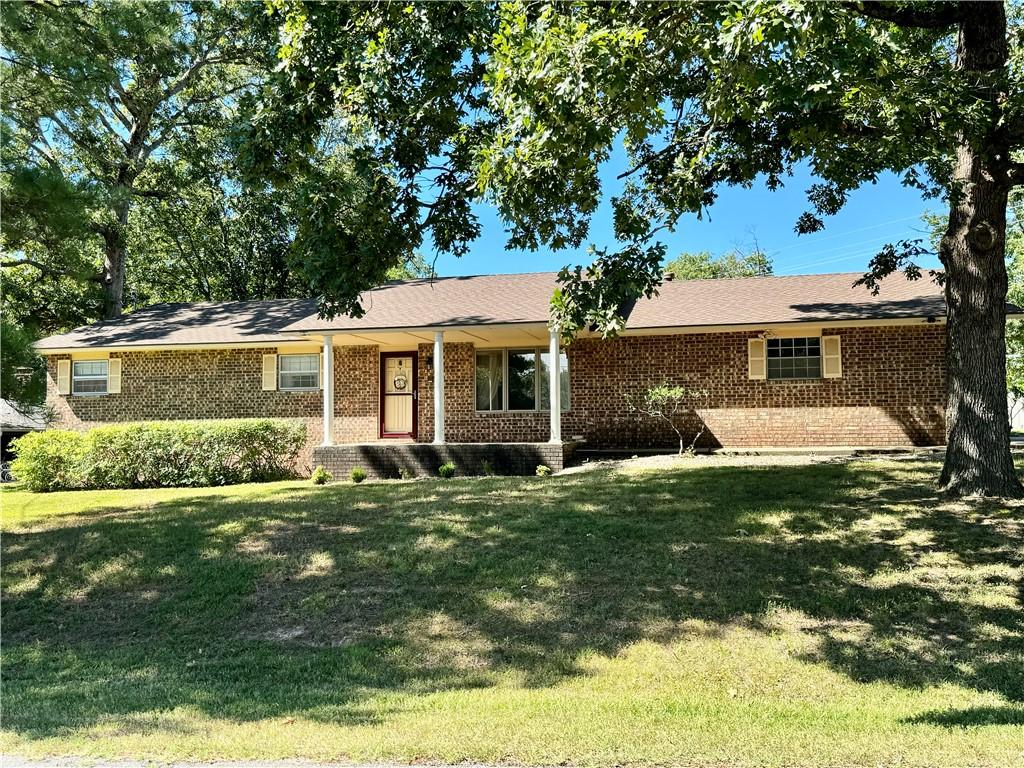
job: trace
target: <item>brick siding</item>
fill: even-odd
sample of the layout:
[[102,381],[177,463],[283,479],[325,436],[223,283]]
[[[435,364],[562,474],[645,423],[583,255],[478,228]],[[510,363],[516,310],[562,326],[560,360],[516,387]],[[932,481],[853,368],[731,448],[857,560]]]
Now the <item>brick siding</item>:
[[[626,412],[624,396],[664,382],[709,390],[709,407],[700,414],[707,428],[703,444],[712,447],[863,445],[886,446],[944,443],[944,325],[847,328],[827,331],[842,338],[843,378],[796,382],[758,381],[747,379],[747,340],[754,332],[739,332],[628,337],[605,341],[582,338],[570,346],[571,409],[562,416],[563,439],[583,438],[593,446],[670,446],[676,439],[669,428],[652,420],[641,421]],[[322,437],[322,393],[261,390],[261,355],[278,351],[271,348],[204,351],[121,352],[111,355],[122,358],[122,393],[97,397],[61,396],[56,393],[56,355],[49,358],[48,402],[55,410],[58,426],[78,429],[116,421],[259,417],[298,419],[306,422],[310,438],[301,460],[307,465]],[[446,437],[451,443],[544,442],[550,437],[548,413],[480,413],[475,410],[474,346],[452,342],[445,346],[446,394]],[[335,349],[335,443],[376,441],[379,427],[379,350],[370,345]],[[432,345],[419,346],[419,442],[430,442],[433,432]]]
[[[322,394],[318,391],[262,391],[262,355],[277,353],[277,348],[227,350],[123,352],[110,354],[122,358],[122,385],[120,394],[97,396],[63,396],[56,393],[56,361],[69,356],[48,357],[48,403],[56,415],[55,427],[85,429],[106,423],[148,420],[173,420],[269,417],[303,421],[307,426],[307,443],[299,458],[300,469],[310,467],[313,447],[322,441]],[[334,364],[336,387],[334,432],[336,441],[353,442],[377,438],[377,351],[375,347],[346,347],[335,349]]]
[[[864,445],[879,446],[944,444],[945,367],[944,362],[944,326],[936,325],[847,328],[827,331],[842,338],[843,377],[808,381],[750,381],[747,370],[747,342],[756,332],[634,336],[609,340],[579,339],[568,347],[571,397],[569,411],[562,416],[562,439],[584,438],[589,445],[652,447],[673,445],[677,438],[668,426],[651,419],[641,420],[627,413],[625,396],[665,382],[709,391],[709,408],[701,413],[707,429],[701,443],[705,447]],[[488,413],[475,411],[474,347],[470,344],[445,344],[446,439],[459,442],[540,441],[548,439],[548,413]],[[420,440],[429,440],[433,432],[433,376],[426,363],[433,347],[420,345]]]

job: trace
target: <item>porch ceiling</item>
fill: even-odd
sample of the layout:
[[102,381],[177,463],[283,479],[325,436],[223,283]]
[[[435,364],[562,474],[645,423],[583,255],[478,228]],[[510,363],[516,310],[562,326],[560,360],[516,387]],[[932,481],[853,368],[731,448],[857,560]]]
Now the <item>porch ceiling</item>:
[[[446,343],[471,343],[477,346],[547,346],[550,334],[545,324],[520,324],[516,325],[494,326],[482,325],[469,328],[437,328],[443,331]],[[390,330],[333,333],[333,346],[352,346],[375,345],[387,350],[406,350],[421,344],[432,344],[434,340],[434,329],[400,329]],[[310,334],[311,340],[318,341],[323,337],[319,334]]]

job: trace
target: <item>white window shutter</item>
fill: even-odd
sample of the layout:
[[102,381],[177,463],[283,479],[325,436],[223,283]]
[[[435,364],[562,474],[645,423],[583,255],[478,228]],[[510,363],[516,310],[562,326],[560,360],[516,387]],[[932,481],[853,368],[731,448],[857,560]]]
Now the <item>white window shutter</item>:
[[324,384],[325,377],[324,362],[324,358],[323,353],[319,353],[319,371],[318,375],[319,387],[322,391]]
[[766,341],[762,338],[748,338],[748,379],[762,380],[766,379]]
[[56,372],[57,390],[60,395],[69,395],[71,391],[71,360],[58,360],[56,364]]
[[262,358],[262,389],[268,391],[277,389],[277,354],[264,354]]
[[823,378],[842,378],[842,372],[841,337],[837,336],[822,336],[822,372]]
[[122,372],[122,360],[119,358],[110,358],[108,362],[108,377],[107,390],[108,394],[117,394],[121,393]]

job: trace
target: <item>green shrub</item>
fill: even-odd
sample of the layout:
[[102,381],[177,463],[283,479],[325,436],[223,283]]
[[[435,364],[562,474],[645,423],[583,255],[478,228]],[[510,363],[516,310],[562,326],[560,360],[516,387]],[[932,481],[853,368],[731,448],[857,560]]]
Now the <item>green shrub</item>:
[[438,472],[441,478],[451,478],[455,475],[456,469],[455,464],[449,461],[439,467]]
[[489,460],[484,459],[481,464],[481,470],[483,475],[488,476],[494,476],[497,474],[493,465]]
[[368,477],[366,470],[359,466],[355,466],[350,473],[350,478],[352,482],[357,484],[362,482]]
[[536,475],[539,477],[546,477],[552,475],[552,470],[549,466],[541,464],[537,466],[536,471]]
[[416,473],[411,469],[407,467],[401,467],[399,470],[399,475],[400,479],[405,480],[412,480],[416,478]]
[[24,482],[29,491],[44,492],[85,486],[86,460],[85,435],[79,432],[51,430],[40,432],[30,432],[11,443],[16,455],[10,469],[15,478]]
[[333,479],[333,474],[321,466],[317,466],[313,471],[310,478],[314,485],[323,485],[329,482]]
[[45,431],[19,449],[18,462],[27,485],[34,490],[50,490],[84,488],[130,488],[180,486],[194,487],[274,480],[292,475],[295,458],[305,442],[305,425],[265,419],[219,421],[130,423],[98,427],[83,434],[60,431]]

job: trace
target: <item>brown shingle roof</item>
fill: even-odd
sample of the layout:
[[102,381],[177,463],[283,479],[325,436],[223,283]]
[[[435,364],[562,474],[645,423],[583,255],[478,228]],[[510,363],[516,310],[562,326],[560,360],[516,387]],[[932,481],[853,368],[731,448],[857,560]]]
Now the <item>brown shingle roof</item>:
[[[301,334],[317,331],[337,332],[529,323],[546,325],[556,272],[410,280],[388,284],[363,294],[365,314],[362,318],[337,317],[332,320],[318,319],[313,300],[293,300],[157,305],[141,309],[116,320],[98,323],[45,339],[37,345],[40,350],[87,347],[188,345],[193,344],[277,343],[300,338]],[[627,327],[632,330],[680,327],[746,325],[847,320],[874,320],[939,317],[946,313],[941,288],[925,278],[912,283],[896,275],[884,281],[878,297],[852,284],[861,273],[830,274],[665,282],[656,298],[641,300],[627,310]]]
[[40,340],[35,347],[40,350],[69,348],[254,343],[276,344],[283,341],[301,338],[299,334],[283,332],[283,328],[311,314],[316,315],[315,301],[309,300],[276,300],[215,303],[173,303],[152,305],[127,314],[115,320],[99,322]]

